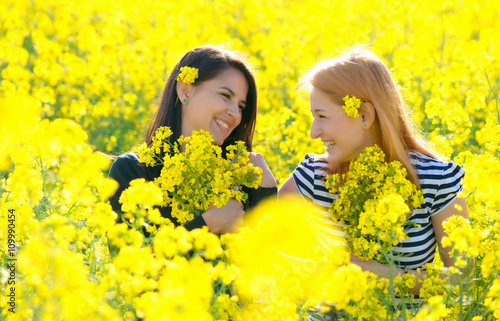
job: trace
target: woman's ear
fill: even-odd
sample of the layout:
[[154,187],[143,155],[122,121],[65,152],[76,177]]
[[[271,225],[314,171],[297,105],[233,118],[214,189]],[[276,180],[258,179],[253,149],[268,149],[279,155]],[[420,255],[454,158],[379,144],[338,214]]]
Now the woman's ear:
[[360,106],[359,111],[360,117],[362,121],[362,126],[365,128],[370,128],[373,123],[375,120],[376,112],[374,107],[372,103],[370,102],[365,102]]
[[181,81],[177,81],[176,88],[177,94],[181,103],[186,103],[189,99],[192,93],[194,86],[193,88],[192,84],[187,84]]

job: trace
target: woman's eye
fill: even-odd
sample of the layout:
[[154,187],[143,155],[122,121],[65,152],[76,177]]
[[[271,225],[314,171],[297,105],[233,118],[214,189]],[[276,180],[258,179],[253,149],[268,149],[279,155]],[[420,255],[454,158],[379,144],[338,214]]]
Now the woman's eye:
[[240,110],[244,110],[245,106],[243,105],[239,105]]
[[221,95],[228,99],[230,98],[230,95],[226,93],[221,93]]

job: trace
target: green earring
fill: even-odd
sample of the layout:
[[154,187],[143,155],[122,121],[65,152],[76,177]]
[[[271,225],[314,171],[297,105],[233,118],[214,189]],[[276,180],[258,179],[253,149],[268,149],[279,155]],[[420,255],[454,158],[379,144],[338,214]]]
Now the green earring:
[[367,127],[367,124],[364,124],[364,127]]
[[187,99],[183,99],[183,103],[187,103]]

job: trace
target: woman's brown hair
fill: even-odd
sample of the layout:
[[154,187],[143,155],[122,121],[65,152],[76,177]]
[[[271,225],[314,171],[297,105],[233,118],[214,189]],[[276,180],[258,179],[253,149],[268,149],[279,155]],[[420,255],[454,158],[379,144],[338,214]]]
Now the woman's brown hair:
[[151,146],[155,132],[159,127],[168,126],[172,130],[172,134],[169,139],[172,144],[177,141],[181,134],[181,123],[182,118],[181,105],[177,94],[176,87],[177,82],[176,78],[180,71],[181,67],[188,66],[193,67],[198,69],[198,77],[192,85],[197,86],[203,82],[213,78],[223,71],[232,68],[240,71],[244,76],[248,84],[248,91],[246,99],[246,106],[242,112],[242,118],[240,123],[233,131],[221,146],[224,150],[227,145],[233,144],[237,141],[243,141],[250,152],[252,149],[252,142],[256,119],[257,109],[257,91],[254,77],[244,57],[233,51],[212,45],[204,45],[194,48],[185,54],[171,72],[167,80],[163,91],[158,109],[150,124],[145,136],[145,141],[148,146]]

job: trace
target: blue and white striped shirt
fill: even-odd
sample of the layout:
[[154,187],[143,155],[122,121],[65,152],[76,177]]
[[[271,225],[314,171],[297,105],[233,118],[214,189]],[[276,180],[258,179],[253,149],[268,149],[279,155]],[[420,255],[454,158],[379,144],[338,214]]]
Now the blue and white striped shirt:
[[[397,267],[404,267],[410,269],[415,269],[433,261],[437,244],[431,220],[431,216],[435,215],[452,203],[458,192],[462,190],[461,179],[465,176],[462,168],[452,161],[446,162],[415,152],[410,152],[410,159],[416,171],[423,192],[424,200],[420,208],[415,209],[407,220],[420,225],[419,227],[408,227],[405,232],[409,238],[394,246],[391,254]],[[327,165],[326,160],[314,154],[307,154],[293,173],[294,181],[301,195],[311,207],[319,229],[325,237],[326,243],[339,244],[345,244],[345,234],[341,225],[335,223],[331,218],[328,209],[333,201],[339,197],[335,194],[329,193],[325,186],[325,173],[324,169]]]

